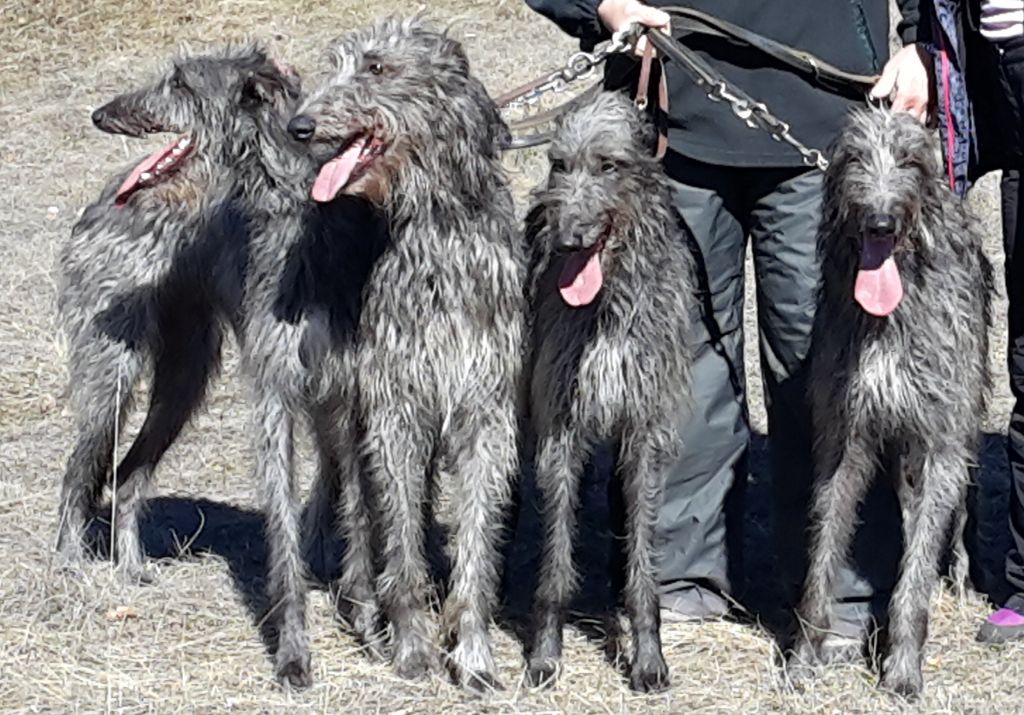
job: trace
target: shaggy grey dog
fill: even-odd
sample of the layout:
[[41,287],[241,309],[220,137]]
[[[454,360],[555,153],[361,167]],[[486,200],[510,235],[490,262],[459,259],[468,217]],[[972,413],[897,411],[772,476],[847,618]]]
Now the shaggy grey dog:
[[906,114],[870,109],[856,112],[835,144],[826,181],[819,245],[823,274],[813,345],[811,393],[818,481],[812,515],[815,528],[810,567],[800,611],[802,629],[791,664],[797,678],[808,675],[813,665],[829,658],[825,646],[834,574],[846,556],[856,527],[858,508],[879,466],[892,474],[903,513],[904,552],[889,614],[889,650],[882,666],[882,686],[905,696],[915,696],[922,688],[921,660],[927,629],[929,604],[953,518],[965,497],[969,465],[975,457],[987,386],[987,338],[990,321],[991,267],[983,254],[981,238],[963,203],[949,191],[931,134]]
[[534,608],[536,621],[527,670],[535,685],[554,679],[561,654],[565,613],[576,584],[573,560],[573,540],[581,474],[595,447],[614,443],[625,512],[625,605],[632,624],[634,653],[630,667],[630,686],[637,691],[657,691],[669,686],[669,674],[661,651],[659,607],[655,584],[653,535],[667,466],[679,452],[678,415],[689,393],[690,354],[685,342],[693,307],[695,284],[687,230],[672,204],[671,191],[653,151],[653,129],[625,96],[606,92],[561,120],[549,151],[551,169],[547,184],[536,190],[526,232],[532,248],[533,363],[530,406],[537,480],[544,504],[546,543]]
[[318,491],[313,497],[304,547],[314,549],[321,524],[342,527],[347,546],[341,582],[333,585],[339,610],[374,654],[379,656],[381,623],[372,581],[376,575],[371,547],[373,530],[358,457],[359,431],[355,413],[355,342],[368,274],[388,237],[380,215],[366,201],[349,197],[324,205],[308,199],[316,167],[308,150],[288,136],[284,119],[276,115],[264,118],[260,147],[235,168],[236,197],[232,206],[240,215],[248,237],[249,254],[240,313],[243,364],[253,389],[256,472],[264,491],[269,553],[268,595],[272,606],[269,622],[276,636],[275,660],[278,677],[299,688],[311,684],[309,641],[305,623],[305,565],[302,558],[301,506],[297,491],[293,435],[297,424],[310,427],[319,458]]
[[480,82],[472,74],[461,44],[417,21],[389,19],[341,38],[333,48],[331,74],[288,126],[295,137],[308,141],[323,164],[311,193],[315,200],[328,203],[340,194],[361,196],[380,206],[389,223],[391,243],[374,268],[364,292],[357,373],[362,452],[375,493],[382,530],[382,570],[377,590],[393,629],[393,666],[402,677],[418,677],[440,665],[433,626],[428,610],[429,576],[424,541],[431,482],[438,477],[455,479],[453,566],[444,615],[452,672],[463,687],[476,688],[496,683],[488,629],[498,581],[498,528],[517,468],[517,431],[525,314],[525,258],[515,222],[512,198],[500,164],[498,146],[508,132]]
[[228,193],[232,166],[260,143],[255,113],[281,110],[297,98],[297,84],[258,48],[250,45],[213,55],[178,59],[167,73],[140,90],[121,95],[93,113],[94,124],[105,131],[133,136],[171,131],[179,137],[108,183],[97,200],[89,206],[58,253],[58,316],[69,345],[70,389],[78,436],[63,479],[57,561],[73,568],[83,556],[86,525],[111,477],[117,426],[124,422],[138,378],[147,370],[153,376],[150,403],[145,423],[116,472],[116,553],[120,570],[132,581],[146,578],[137,525],[144,491],[160,458],[202,401],[208,381],[218,368],[224,323],[233,319],[240,297],[246,250],[240,233],[219,231],[212,210]]

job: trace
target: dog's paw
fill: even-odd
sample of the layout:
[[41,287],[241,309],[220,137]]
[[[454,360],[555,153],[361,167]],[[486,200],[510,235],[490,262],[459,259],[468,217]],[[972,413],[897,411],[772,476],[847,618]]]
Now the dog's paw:
[[847,665],[859,663],[864,657],[864,645],[861,640],[836,634],[828,634],[822,641],[815,655],[815,661],[823,665]]
[[312,686],[312,678],[310,657],[309,653],[301,654],[278,659],[276,667],[276,677],[281,684],[287,687],[298,689],[304,689]]
[[497,678],[495,674],[485,671],[469,671],[462,669],[457,669],[454,674],[456,681],[461,688],[468,692],[480,695],[504,690],[503,686]]
[[656,693],[665,691],[670,685],[670,679],[667,665],[661,656],[654,658],[650,658],[643,662],[638,661],[633,663],[630,669],[629,685],[632,690],[643,693]]
[[374,662],[387,662],[390,656],[390,646],[387,636],[387,629],[383,626],[381,613],[376,603],[358,603],[351,606],[343,617],[349,628],[355,635],[363,647],[367,656]]
[[881,688],[907,701],[914,701],[919,697],[923,689],[923,676],[920,668],[907,666],[893,662],[891,656],[883,666],[883,672],[880,684]]
[[85,577],[84,559],[69,559],[62,557],[58,557],[53,564],[53,573],[55,577],[69,581],[82,581]]
[[817,679],[823,666],[823,662],[819,648],[808,640],[801,641],[788,658],[785,665],[785,676],[784,685],[790,690],[797,692],[803,692],[813,681]]
[[387,633],[385,629],[380,629],[366,633],[361,633],[358,637],[365,653],[368,659],[376,663],[387,663],[391,657],[391,648],[387,637]]
[[417,680],[427,677],[440,669],[440,664],[433,647],[427,642],[417,637],[408,637],[405,641],[396,643],[394,656],[392,662],[392,668],[399,677],[408,680]]
[[54,573],[58,576],[76,579],[81,578],[84,574],[84,570],[86,559],[85,550],[80,537],[62,534],[59,538],[59,544],[54,554],[52,564]]
[[124,584],[130,586],[146,586],[153,585],[157,580],[157,573],[154,566],[136,560],[118,562],[115,570],[119,581]]
[[466,630],[456,641],[449,655],[449,663],[453,678],[464,690],[479,694],[503,689],[494,674],[495,668],[492,653],[486,631]]
[[527,668],[527,679],[530,686],[536,688],[548,688],[554,685],[557,680],[560,669],[560,660],[549,658],[538,658],[536,659],[531,659]]

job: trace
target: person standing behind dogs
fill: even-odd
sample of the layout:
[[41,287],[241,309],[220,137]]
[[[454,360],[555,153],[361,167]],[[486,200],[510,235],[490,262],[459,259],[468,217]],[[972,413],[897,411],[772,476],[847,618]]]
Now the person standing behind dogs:
[[[944,29],[945,48],[952,54],[950,66],[965,68],[966,95],[952,94],[940,117],[939,128],[972,127],[968,117],[973,118],[973,133],[968,137],[963,130],[944,137],[943,146],[954,147],[961,143],[971,147],[962,171],[968,179],[974,179],[989,171],[1002,169],[1001,188],[1006,290],[1008,301],[1008,366],[1011,390],[1015,399],[1008,429],[1007,452],[1009,468],[1009,524],[1012,545],[1005,559],[1005,577],[1009,594],[993,593],[1000,606],[981,625],[977,637],[981,642],[996,643],[1024,639],[1024,196],[1021,192],[1021,178],[1024,173],[1024,14],[1024,0],[925,0],[922,5]],[[962,183],[964,192],[970,181]]]
[[[796,150],[739,121],[724,102],[712,103],[684,71],[667,64],[670,103],[666,171],[673,180],[677,206],[696,235],[712,310],[696,333],[693,407],[681,418],[683,456],[669,474],[659,527],[661,605],[664,617],[704,618],[724,615],[731,587],[727,565],[726,501],[734,482],[745,483],[749,432],[745,394],[742,339],[744,255],[747,237],[751,237],[757,278],[760,342],[772,449],[778,548],[787,604],[791,606],[803,578],[806,522],[811,479],[809,419],[805,397],[806,365],[819,271],[814,251],[822,188],[821,174],[805,166]],[[900,35],[906,46],[888,61],[888,0],[687,0],[658,0],[651,5],[684,4],[819,57],[850,72],[870,75],[884,70],[875,94],[892,95],[894,107],[924,119],[928,107],[929,75],[924,53],[917,45],[917,0],[901,1]],[[792,133],[808,146],[825,150],[850,108],[864,99],[831,94],[784,69],[766,64],[767,58],[756,51],[705,36],[690,36],[685,41],[728,79],[792,125]],[[650,27],[667,29],[670,18],[664,11],[635,0],[526,0],[528,5],[579,39],[585,50],[634,21]],[[873,596],[872,580],[890,589],[895,564],[887,576],[867,580],[850,570],[839,578],[839,598],[849,604],[836,613],[859,636]],[[878,538],[866,548],[873,562],[881,551],[894,552],[898,544]],[[864,518],[871,522],[872,511],[895,523],[894,501],[886,509],[868,508]],[[623,56],[608,63],[606,81],[622,73]],[[731,527],[729,544],[739,544]]]

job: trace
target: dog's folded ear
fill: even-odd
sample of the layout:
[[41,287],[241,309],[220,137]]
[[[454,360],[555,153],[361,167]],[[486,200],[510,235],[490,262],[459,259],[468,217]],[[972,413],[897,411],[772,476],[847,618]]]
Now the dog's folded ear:
[[470,72],[470,65],[469,60],[461,43],[445,35],[440,38],[440,45],[438,55],[452,62],[462,76],[469,76]]
[[245,108],[252,108],[264,102],[267,98],[262,86],[256,80],[256,74],[249,74],[243,82],[240,97],[240,104]]
[[301,81],[297,73],[287,65],[283,65],[272,59],[268,59],[262,67],[249,73],[243,81],[240,96],[241,106],[250,108],[265,103],[274,103],[278,100],[292,101],[297,100],[301,92]]

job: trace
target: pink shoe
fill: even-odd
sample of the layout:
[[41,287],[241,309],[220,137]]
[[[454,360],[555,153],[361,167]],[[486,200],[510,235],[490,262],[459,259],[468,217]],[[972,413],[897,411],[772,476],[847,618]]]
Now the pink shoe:
[[991,614],[981,626],[977,635],[977,641],[992,644],[998,644],[1018,640],[1024,640],[1024,615],[1013,609],[1004,607]]

